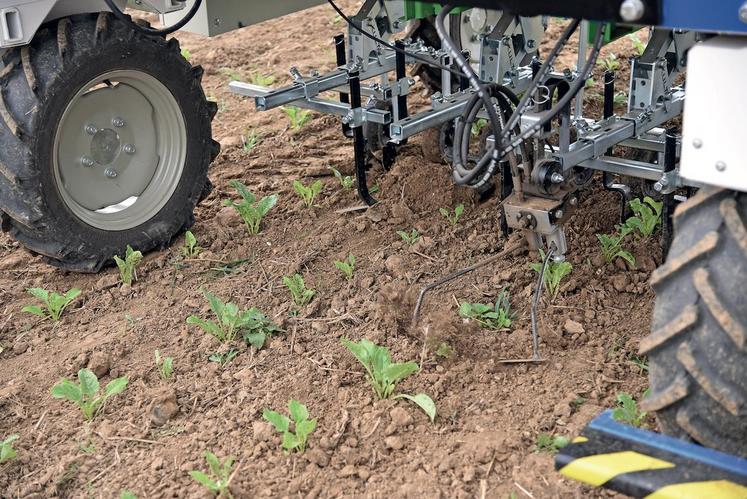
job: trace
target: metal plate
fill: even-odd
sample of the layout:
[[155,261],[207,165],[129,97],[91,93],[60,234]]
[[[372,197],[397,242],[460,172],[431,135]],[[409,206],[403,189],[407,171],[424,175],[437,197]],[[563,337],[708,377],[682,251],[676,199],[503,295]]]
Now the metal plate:
[[747,37],[715,37],[692,48],[689,54],[687,81],[687,97],[685,105],[681,173],[684,178],[708,185],[714,185],[740,191],[747,191],[747,156],[744,151],[747,114],[747,101],[741,93],[747,79]]

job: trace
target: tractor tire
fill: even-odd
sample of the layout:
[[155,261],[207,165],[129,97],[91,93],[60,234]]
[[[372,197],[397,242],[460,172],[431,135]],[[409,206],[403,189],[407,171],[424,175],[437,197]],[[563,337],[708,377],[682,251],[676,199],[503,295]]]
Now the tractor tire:
[[206,172],[221,148],[212,138],[211,124],[218,107],[207,100],[201,86],[202,68],[193,66],[182,56],[177,40],[143,35],[107,13],[62,18],[43,26],[29,45],[5,52],[0,77],[0,214],[3,228],[32,252],[43,255],[49,263],[71,271],[96,272],[130,246],[143,252],[168,246],[173,238],[194,223],[193,209],[212,189]]
[[704,189],[677,209],[674,217],[675,237],[666,263],[652,274],[651,283],[657,295],[651,335],[641,341],[640,352],[649,356],[651,395],[643,400],[641,406],[644,410],[655,411],[661,429],[666,433],[732,454],[747,457],[747,223],[747,194],[724,190]]

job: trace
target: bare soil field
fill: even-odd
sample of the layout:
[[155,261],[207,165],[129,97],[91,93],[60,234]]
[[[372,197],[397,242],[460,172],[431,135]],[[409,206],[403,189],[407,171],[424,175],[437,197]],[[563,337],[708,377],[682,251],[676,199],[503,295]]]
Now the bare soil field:
[[[504,366],[499,360],[531,356],[529,306],[537,275],[528,267],[540,257],[523,249],[429,294],[420,321],[414,329],[409,321],[421,286],[494,254],[511,244],[501,235],[496,198],[481,202],[472,190],[453,187],[448,166],[424,160],[422,136],[408,142],[392,171],[371,170],[380,204],[368,211],[337,212],[359,203],[353,189],[343,189],[327,167],[352,175],[352,143],[341,134],[339,120],[316,114],[306,126],[293,131],[283,110],[255,113],[252,102],[232,95],[226,88],[230,78],[259,74],[275,76],[275,86],[291,82],[286,69],[295,64],[302,73],[334,67],[332,36],[345,28],[329,8],[320,7],[209,40],[186,34],[179,37],[193,64],[203,65],[205,93],[220,104],[213,132],[224,148],[209,174],[216,188],[197,209],[193,231],[204,251],[194,259],[182,257],[183,236],[170,248],[147,255],[133,286],[120,286],[116,267],[95,275],[70,274],[49,266],[3,234],[0,238],[0,436],[18,433],[18,458],[0,467],[0,497],[118,497],[126,489],[143,498],[208,496],[187,472],[206,469],[205,450],[238,461],[229,487],[236,497],[298,497],[559,498],[609,496],[561,478],[553,469],[553,455],[533,449],[539,433],[574,436],[624,390],[639,399],[648,384],[645,370],[635,363],[639,339],[647,334],[654,297],[646,281],[662,257],[655,240],[638,240],[629,248],[639,261],[636,269],[602,262],[595,234],[612,232],[619,221],[619,199],[597,185],[582,194],[580,206],[568,228],[572,272],[555,300],[545,299],[540,308],[541,351],[546,363]],[[213,337],[186,323],[187,316],[211,317],[202,289],[245,308],[256,307],[284,330],[258,352],[244,346],[224,368],[208,358],[222,348]],[[438,416],[433,424],[419,408],[403,400],[377,400],[356,360],[339,339],[368,339],[389,348],[396,362],[417,361],[422,369],[398,385],[398,392],[428,394],[437,404]],[[121,375],[130,378],[126,392],[110,400],[98,418],[87,424],[75,405],[52,398],[50,388],[62,377],[72,378],[84,366],[98,372],[103,384]],[[285,410],[290,398],[299,399],[319,421],[305,454],[286,454],[280,446],[280,437],[262,418],[263,409]],[[280,194],[257,236],[249,236],[237,213],[222,203],[236,195],[227,183],[236,178],[258,195]],[[490,303],[506,288],[517,317],[506,331],[482,329],[458,316],[459,301]],[[84,291],[55,325],[20,311],[35,300],[25,291],[33,286],[63,292],[75,286]],[[296,312],[281,278],[298,272],[317,295]],[[324,182],[317,208],[306,208],[291,187],[293,180]],[[154,363],[154,350],[174,358],[175,376],[170,382],[161,379]],[[621,59],[621,81],[626,81],[631,44],[625,40],[605,49]],[[358,262],[349,281],[332,264],[352,253]],[[438,211],[464,203],[466,212],[454,227]],[[415,228],[422,238],[408,247],[395,232]],[[257,133],[257,146],[247,153],[241,138]],[[592,99],[588,113],[598,113],[602,103]],[[442,344],[449,345],[451,355],[435,355]],[[601,67],[591,91],[599,94]],[[552,25],[544,49],[559,29]],[[342,3],[351,12],[355,2]]]

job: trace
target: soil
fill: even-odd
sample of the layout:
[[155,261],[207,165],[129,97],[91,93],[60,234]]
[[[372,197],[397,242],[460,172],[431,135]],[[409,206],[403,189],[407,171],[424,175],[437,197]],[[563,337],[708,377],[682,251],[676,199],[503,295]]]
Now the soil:
[[[503,365],[498,361],[531,356],[529,305],[537,276],[528,267],[539,258],[522,250],[430,293],[416,328],[410,325],[415,296],[422,286],[451,271],[477,262],[514,243],[501,236],[496,199],[480,202],[472,190],[453,187],[447,166],[423,160],[420,137],[410,140],[391,171],[371,170],[380,205],[370,211],[337,211],[359,204],[353,189],[344,190],[328,169],[329,165],[351,175],[352,147],[335,118],[317,115],[300,130],[291,130],[282,109],[258,114],[250,101],[232,95],[226,87],[231,74],[273,74],[277,86],[291,81],[283,70],[295,64],[302,73],[334,67],[332,36],[344,28],[328,8],[321,7],[208,40],[188,34],[179,36],[193,63],[205,66],[205,92],[220,104],[213,132],[224,147],[210,174],[216,189],[197,209],[193,231],[205,251],[192,260],[181,257],[182,237],[169,249],[147,255],[133,287],[121,287],[114,267],[96,275],[69,274],[44,264],[5,235],[0,236],[0,438],[16,432],[18,458],[0,467],[0,497],[117,497],[126,489],[142,497],[208,497],[187,472],[206,469],[205,450],[238,460],[230,487],[236,497],[525,497],[591,497],[612,495],[566,480],[553,470],[553,455],[533,451],[538,433],[574,436],[624,390],[639,398],[647,385],[646,373],[634,362],[639,340],[648,332],[653,296],[646,280],[662,258],[656,241],[634,240],[630,248],[639,261],[638,270],[601,262],[595,233],[611,233],[619,219],[619,200],[596,183],[586,192],[567,230],[573,271],[555,300],[545,299],[540,308],[541,364]],[[258,353],[245,347],[223,368],[207,358],[222,349],[216,340],[184,321],[190,315],[211,317],[202,288],[244,308],[257,307],[285,330]],[[377,400],[354,357],[340,344],[340,338],[367,339],[388,347],[397,362],[416,360],[422,369],[398,385],[398,392],[430,394],[439,408],[435,423],[406,401]],[[126,392],[111,399],[96,420],[86,424],[76,407],[50,396],[50,389],[61,377],[72,377],[84,366],[98,371],[103,384],[120,375],[130,378]],[[284,411],[291,397],[304,402],[319,424],[304,455],[283,453],[279,436],[261,419],[264,408]],[[280,202],[269,214],[259,235],[250,238],[237,215],[222,202],[234,195],[227,182],[238,178],[258,195],[280,194]],[[508,288],[516,317],[510,330],[491,332],[459,318],[457,301],[491,303]],[[56,325],[20,311],[35,300],[25,292],[31,286],[61,291],[76,287],[84,291]],[[281,278],[299,271],[317,296],[296,314]],[[290,185],[294,179],[324,182],[316,208],[306,209]],[[162,381],[154,365],[154,350],[174,358],[174,380]],[[627,80],[630,43],[624,40],[604,50],[620,57],[622,82]],[[332,263],[352,252],[357,258],[354,277],[348,282]],[[466,211],[457,225],[451,228],[437,209],[463,203]],[[423,237],[409,248],[395,232],[415,228]],[[253,130],[262,135],[256,148],[246,153],[241,138]],[[445,358],[434,353],[443,343],[453,352]],[[588,113],[598,113],[602,105],[593,101]],[[342,2],[349,12],[355,3]]]

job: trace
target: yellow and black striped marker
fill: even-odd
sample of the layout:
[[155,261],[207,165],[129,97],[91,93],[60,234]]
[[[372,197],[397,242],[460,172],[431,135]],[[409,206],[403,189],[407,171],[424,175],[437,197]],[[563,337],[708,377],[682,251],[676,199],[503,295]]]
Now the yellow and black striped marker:
[[747,499],[747,460],[662,435],[618,423],[613,420],[611,411],[607,411],[591,422],[578,438],[560,451],[556,457],[556,468],[565,477],[597,487],[604,487],[630,496],[651,499]]

